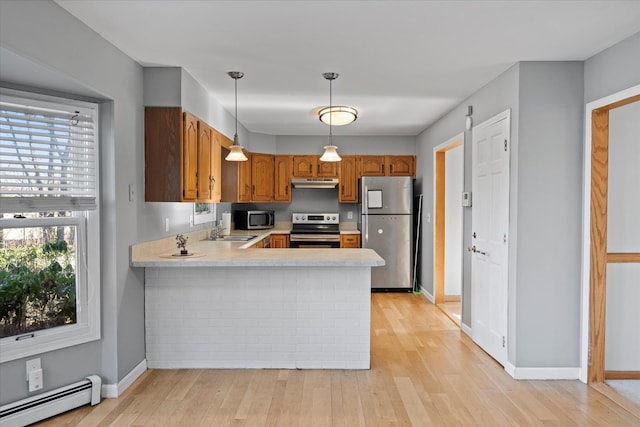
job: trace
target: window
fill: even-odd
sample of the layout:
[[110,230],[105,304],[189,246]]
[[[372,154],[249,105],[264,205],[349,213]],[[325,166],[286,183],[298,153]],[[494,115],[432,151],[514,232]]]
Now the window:
[[0,89],[0,362],[11,360],[86,342],[100,338],[99,311],[99,255],[98,163],[97,126],[98,108],[96,104]]

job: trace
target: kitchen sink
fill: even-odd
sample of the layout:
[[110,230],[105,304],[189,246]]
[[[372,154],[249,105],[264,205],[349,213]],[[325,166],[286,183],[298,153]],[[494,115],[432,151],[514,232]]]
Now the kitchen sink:
[[252,235],[226,235],[228,236],[223,236],[216,238],[210,239],[208,240],[219,241],[241,241],[239,242],[248,241],[253,239],[258,236]]

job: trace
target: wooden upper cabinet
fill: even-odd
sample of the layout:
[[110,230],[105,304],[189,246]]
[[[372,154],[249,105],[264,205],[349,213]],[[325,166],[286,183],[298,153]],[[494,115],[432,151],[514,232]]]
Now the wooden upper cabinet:
[[319,160],[320,156],[316,155],[294,155],[292,163],[292,176],[296,178],[313,178],[317,177],[322,178],[336,178],[338,175],[338,162],[322,162]]
[[279,202],[291,202],[291,174],[292,156],[288,155],[276,155],[274,158],[274,195],[273,200]]
[[358,157],[354,155],[342,155],[342,161],[340,162],[339,173],[339,187],[338,198],[341,203],[358,203]]
[[197,148],[197,169],[196,173],[197,185],[197,201],[211,201],[212,186],[213,182],[211,173],[212,169],[212,155],[213,133],[213,129],[204,122],[198,121],[197,124],[198,131]]
[[145,107],[145,201],[186,202],[218,202],[220,191],[220,155],[218,135],[215,130],[192,114],[185,112],[179,107]]
[[415,178],[415,156],[411,155],[362,155],[360,158],[360,170],[361,176],[411,176]]
[[324,162],[319,160],[319,156],[317,156],[317,172],[316,176],[320,178],[337,178],[338,176],[339,162]]
[[184,113],[184,129],[182,155],[183,196],[182,201],[195,201],[197,198],[197,191],[198,145],[198,121],[196,117],[188,113]]
[[216,203],[221,202],[221,141],[220,139],[221,135],[212,128],[211,162],[211,202]]
[[296,178],[307,178],[316,177],[317,155],[294,155],[292,162],[292,176]]
[[274,188],[274,155],[266,154],[253,153],[251,157],[251,173],[252,191],[251,200],[259,202],[269,202],[273,200]]
[[385,156],[379,155],[361,155],[360,158],[360,172],[361,176],[385,176]]
[[222,202],[251,202],[251,157],[251,153],[244,151],[249,160],[238,162],[224,160],[230,151],[227,149],[232,143],[226,136],[220,135],[221,147],[221,188],[222,192],[221,197]]
[[386,163],[388,167],[387,175],[392,176],[411,176],[415,178],[415,156],[409,155],[397,155],[393,156],[386,156]]

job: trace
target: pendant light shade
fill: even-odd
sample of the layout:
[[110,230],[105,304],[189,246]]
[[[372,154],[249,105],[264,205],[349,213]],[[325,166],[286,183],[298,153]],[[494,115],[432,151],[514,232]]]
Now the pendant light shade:
[[337,162],[342,160],[340,156],[338,155],[337,150],[338,147],[334,145],[328,145],[323,147],[325,150],[322,156],[320,157],[320,161],[327,162]]
[[244,73],[236,71],[232,71],[227,73],[235,82],[235,132],[233,144],[229,147],[230,151],[228,155],[225,158],[226,161],[247,161],[248,159],[246,155],[244,154],[242,145],[239,144],[238,140],[239,140],[238,136],[237,127],[238,122],[237,113],[237,81],[244,76]]
[[[332,136],[332,123],[333,119],[332,114],[328,114],[329,134],[329,144],[324,147],[324,154],[320,157],[320,161],[327,162],[337,162],[342,160],[337,151],[337,146],[333,145]],[[329,72],[330,73],[323,73],[323,77],[329,81],[330,85],[330,97],[329,112],[332,108],[332,81],[338,77],[338,74]],[[322,120],[322,114],[320,119]]]

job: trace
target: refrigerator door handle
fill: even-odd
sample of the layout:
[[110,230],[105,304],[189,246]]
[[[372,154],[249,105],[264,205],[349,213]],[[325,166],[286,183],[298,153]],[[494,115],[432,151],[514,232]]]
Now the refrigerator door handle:
[[364,189],[364,191],[362,196],[363,200],[362,202],[363,206],[364,232],[365,230],[364,241],[365,243],[368,242],[368,207],[367,198],[368,192],[368,188],[365,184]]

